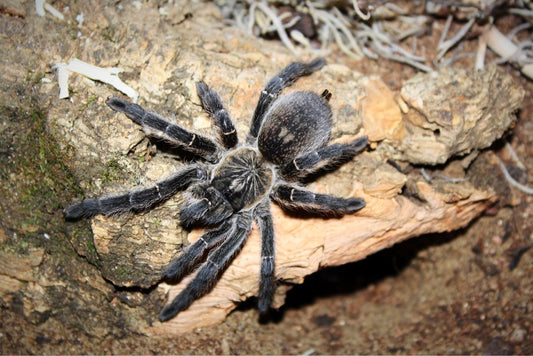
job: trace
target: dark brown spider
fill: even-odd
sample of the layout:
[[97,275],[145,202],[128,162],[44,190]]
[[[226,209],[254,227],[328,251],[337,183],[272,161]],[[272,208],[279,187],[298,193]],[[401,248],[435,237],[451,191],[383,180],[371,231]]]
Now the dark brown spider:
[[219,130],[221,142],[216,142],[171,123],[137,105],[115,96],[106,101],[109,107],[124,114],[142,127],[147,134],[163,139],[204,159],[149,188],[97,199],[86,199],[65,208],[66,219],[76,219],[100,214],[108,215],[130,211],[144,211],[168,199],[178,192],[185,191],[187,204],[180,211],[181,223],[186,226],[202,225],[212,227],[183,253],[171,262],[164,272],[163,280],[178,281],[200,264],[196,277],[172,302],[164,307],[159,315],[160,321],[166,321],[189,307],[192,302],[206,294],[218,281],[222,273],[238,253],[249,235],[253,221],[257,222],[262,238],[260,280],[258,306],[260,311],[265,312],[269,309],[275,288],[274,269],[274,231],[270,208],[270,199],[289,210],[303,210],[310,213],[341,215],[356,212],[365,206],[364,200],[359,198],[345,199],[328,195],[316,194],[302,188],[301,180],[326,167],[338,165],[351,159],[367,145],[367,137],[362,137],[349,144],[328,144],[332,122],[329,101],[331,94],[326,90],[321,95],[308,91],[301,91],[278,97],[281,91],[303,76],[309,75],[323,66],[325,62],[321,57],[308,63],[292,63],[268,82],[261,94],[253,116],[247,142],[239,145],[235,127],[218,94],[203,82],[197,83],[197,92],[203,107]]

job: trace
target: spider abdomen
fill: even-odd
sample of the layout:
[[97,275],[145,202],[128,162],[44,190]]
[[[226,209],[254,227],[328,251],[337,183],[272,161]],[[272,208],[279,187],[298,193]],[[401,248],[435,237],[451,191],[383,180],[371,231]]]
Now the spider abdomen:
[[277,99],[267,111],[265,120],[260,130],[258,141],[258,147],[263,156],[269,161],[278,165],[285,165],[298,156],[306,152],[311,152],[326,145],[329,140],[332,122],[332,114],[328,102],[322,97],[313,92],[307,91],[300,91],[283,96]]
[[265,165],[266,162],[261,158],[255,150],[248,148],[242,148],[233,152],[224,158],[215,170],[211,183],[212,187],[219,191],[232,206],[235,211],[238,211],[256,204],[267,195],[272,185],[273,174],[272,169]]

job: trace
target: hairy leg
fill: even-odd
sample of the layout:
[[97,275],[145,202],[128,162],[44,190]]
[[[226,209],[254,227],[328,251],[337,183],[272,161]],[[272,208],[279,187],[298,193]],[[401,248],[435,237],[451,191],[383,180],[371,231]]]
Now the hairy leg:
[[149,135],[163,139],[170,143],[208,159],[212,157],[217,152],[217,146],[213,141],[207,138],[189,131],[175,124],[173,124],[153,113],[147,111],[140,106],[118,97],[109,97],[106,104],[113,110],[123,113],[134,122],[142,126],[143,130]]
[[253,139],[257,138],[264,116],[270,105],[277,97],[283,89],[293,84],[300,77],[309,75],[323,67],[326,61],[322,58],[318,58],[308,63],[295,62],[290,64],[286,67],[275,77],[269,80],[269,81],[261,93],[251,122],[249,137]]
[[207,174],[201,167],[191,167],[180,171],[176,174],[166,179],[159,182],[153,187],[97,199],[86,199],[82,201],[71,205],[64,210],[65,218],[71,220],[102,214],[108,216],[117,213],[122,213],[130,211],[143,211],[148,209],[155,205],[168,199],[178,192],[186,189],[191,183],[199,180],[206,179]]
[[186,309],[196,300],[207,294],[220,278],[222,273],[236,256],[241,249],[250,232],[252,223],[252,218],[250,212],[244,212],[239,214],[235,214],[233,233],[226,238],[221,244],[209,253],[206,262],[201,266],[193,280],[190,283],[171,303],[166,305],[161,311],[159,315],[160,321],[165,321],[171,319],[181,311]]
[[287,178],[301,177],[325,167],[333,167],[338,164],[342,164],[350,160],[368,145],[368,139],[366,136],[357,139],[349,144],[333,144],[322,148],[316,151],[304,154],[296,158],[281,169],[282,175]]
[[258,298],[258,308],[261,313],[266,313],[270,307],[275,289],[275,239],[273,222],[270,210],[270,205],[269,201],[267,201],[257,207],[254,212],[261,236],[261,259],[260,280]]
[[231,221],[227,220],[217,228],[206,232],[196,241],[192,244],[178,257],[171,261],[171,262],[166,268],[163,274],[163,279],[177,282],[183,278],[187,274],[191,272],[201,261],[204,256],[205,251],[209,250],[218,244],[228,236],[232,231],[233,225]]
[[201,100],[202,106],[219,129],[223,143],[226,148],[232,148],[237,144],[238,140],[236,129],[227,110],[223,106],[222,101],[218,93],[207,86],[205,82],[201,81],[196,84],[197,93]]
[[322,194],[316,194],[292,185],[282,184],[274,188],[272,198],[283,207],[289,210],[304,210],[312,213],[341,215],[355,212],[361,209],[365,206],[365,201],[360,198],[348,198],[348,199]]

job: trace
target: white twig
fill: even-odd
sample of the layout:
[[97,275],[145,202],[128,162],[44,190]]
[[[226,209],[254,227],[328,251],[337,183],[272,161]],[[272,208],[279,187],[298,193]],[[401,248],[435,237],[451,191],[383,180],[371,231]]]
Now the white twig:
[[525,17],[533,17],[533,10],[530,10],[518,8],[510,8],[508,11],[509,13]]
[[91,79],[100,81],[111,85],[123,93],[132,98],[134,102],[138,99],[138,94],[135,90],[126,84],[118,77],[118,73],[122,72],[122,69],[113,67],[111,68],[103,68],[92,65],[77,59],[74,59],[67,64],[62,63],[57,65],[58,73],[58,79],[60,87],[60,98],[64,98],[68,97],[68,72],[78,73]]
[[426,172],[424,168],[423,167],[420,171],[420,172],[422,176],[426,181],[431,182],[437,178],[444,182],[454,183],[458,183],[463,182],[467,180],[466,178],[453,178],[445,176],[446,175],[438,174],[432,175],[427,172]]
[[503,57],[495,61],[499,64],[507,62],[513,62],[519,65],[531,63],[532,59],[527,56],[530,52],[525,49],[533,47],[533,41],[525,41],[518,44],[517,49],[513,54],[508,57]]
[[475,18],[471,18],[452,38],[443,42],[438,44],[437,50],[439,51],[437,55],[437,59],[439,60],[447,53],[449,49],[455,45],[462,39],[472,26],[475,22]]
[[252,3],[250,6],[249,10],[248,27],[248,33],[253,34],[253,28],[255,20],[255,17],[256,3]]
[[508,171],[503,162],[500,158],[496,156],[498,159],[500,166],[501,169],[504,175],[504,176],[511,186],[512,186],[527,194],[532,195],[533,195],[533,188],[527,186],[520,183],[513,178]]
[[[519,46],[515,45],[511,40],[504,35],[494,26],[490,26],[490,27],[484,34],[487,41],[487,46],[496,53],[500,56],[504,58],[511,58],[519,50]],[[531,79],[533,79],[533,63],[528,63],[530,64],[525,64],[520,67],[521,72],[526,76]]]
[[369,10],[367,14],[364,14],[359,7],[358,2],[357,0],[352,0],[352,2],[354,9],[356,13],[362,20],[366,21],[371,18],[371,13]]
[[529,28],[533,26],[533,25],[527,22],[525,22],[515,27],[507,34],[507,38],[511,40],[513,40],[517,33],[521,31]]
[[448,67],[452,65],[455,62],[463,58],[476,58],[476,54],[471,52],[461,53],[463,49],[464,45],[461,41],[457,46],[454,51],[452,56],[448,59],[444,59],[439,62],[439,67]]
[[422,63],[425,59],[424,57],[414,55],[405,50],[384,33],[381,33],[378,25],[373,25],[371,28],[365,24],[360,25],[366,30],[361,32],[362,35],[371,39],[369,43],[373,50],[381,56],[381,57],[410,65],[422,71],[427,72],[432,71],[432,68]]
[[[282,26],[285,28],[289,28],[292,27],[301,20],[301,17],[299,16],[295,16]],[[288,13],[286,13],[281,16],[280,15],[280,20],[283,20],[284,17],[290,18],[290,14]],[[283,16],[286,15],[288,16]]]
[[444,42],[447,35],[449,31],[451,24],[453,20],[453,16],[452,15],[448,15],[447,19],[437,45],[437,48],[440,48]]
[[525,170],[526,168],[525,166],[519,158],[518,155],[509,142],[506,142],[505,147],[509,153],[511,157],[516,164],[519,168]]
[[433,178],[432,177],[431,175],[426,172],[424,168],[423,167],[420,171],[420,172],[422,176],[426,181],[431,182]]
[[309,39],[304,36],[300,31],[296,30],[291,30],[290,33],[290,37],[295,41],[302,45],[306,48],[309,49],[311,49],[311,47]]
[[56,69],[57,67],[58,84],[60,89],[59,98],[62,99],[67,98],[69,97],[68,80],[70,73],[70,71],[66,69],[66,64],[64,63],[59,63],[61,64],[57,64]]
[[478,48],[476,53],[475,70],[480,70],[484,68],[484,64],[485,60],[487,45],[487,40],[486,36],[487,32],[486,31],[482,33],[482,34],[478,39]]
[[266,3],[262,2],[258,2],[256,6],[267,15],[276,29],[277,33],[284,45],[296,55],[298,56],[299,54],[295,47],[294,47],[285,30],[282,23],[273,11],[268,7]]
[[396,19],[402,24],[397,28],[390,25],[386,22],[383,22],[383,26],[387,32],[394,33],[394,37],[396,41],[401,41],[409,37],[415,36],[421,33],[425,30],[424,26],[427,21],[427,16],[400,16]]
[[405,15],[406,12],[399,6],[391,2],[388,2],[384,4],[385,7],[394,12],[400,15]]
[[[311,6],[310,7],[310,11],[311,15],[314,19],[318,20],[331,30],[337,44],[342,51],[349,56],[357,59],[361,59],[363,57],[363,53],[355,40],[351,32],[339,19],[334,16],[323,10],[319,10]],[[338,30],[342,32],[348,42],[348,45],[344,42]]]
[[64,20],[64,15],[59,11],[49,4],[45,2],[44,5],[44,9],[57,18],[61,20]]
[[332,9],[333,14],[331,17],[333,24],[337,25],[337,28],[343,33],[346,38],[351,49],[356,53],[357,57],[362,58],[362,52],[352,32],[349,28],[350,24],[344,17],[344,16],[336,7]]
[[36,12],[39,16],[45,16],[45,10],[55,17],[61,20],[64,20],[64,15],[59,11],[49,4],[44,0],[35,0]]
[[36,12],[38,15],[42,17],[45,16],[45,12],[44,8],[45,0],[35,0]]

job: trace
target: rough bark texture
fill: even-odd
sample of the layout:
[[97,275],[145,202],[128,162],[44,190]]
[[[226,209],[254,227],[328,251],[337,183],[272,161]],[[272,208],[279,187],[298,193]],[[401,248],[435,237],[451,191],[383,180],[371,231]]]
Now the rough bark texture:
[[[410,237],[426,233],[450,231],[464,226],[494,201],[494,196],[488,192],[478,191],[469,185],[447,186],[453,193],[459,195],[451,199],[436,191],[425,182],[418,182],[419,197],[427,201],[423,205],[402,196],[394,199],[373,199],[365,195],[370,206],[356,216],[350,216],[340,219],[297,219],[286,216],[277,207],[273,209],[276,226],[276,276],[281,280],[296,283],[302,283],[305,277],[322,267],[339,265],[359,260],[371,254]],[[235,303],[257,294],[260,248],[260,240],[255,228],[246,245],[211,293],[199,300],[188,310],[183,312],[174,319],[162,324],[156,324],[145,331],[151,334],[158,333],[174,333],[220,322],[235,307]],[[191,280],[188,278],[178,285],[170,288],[169,298],[173,298]],[[282,289],[276,306],[281,306],[286,289]]]

